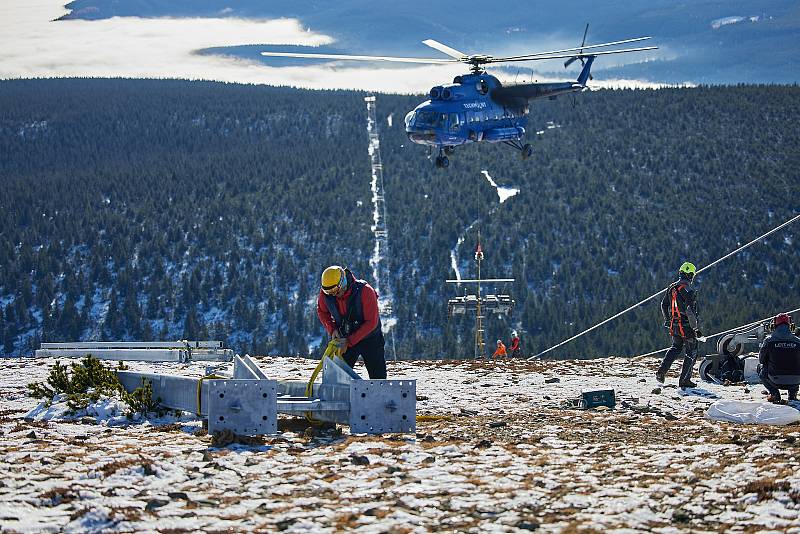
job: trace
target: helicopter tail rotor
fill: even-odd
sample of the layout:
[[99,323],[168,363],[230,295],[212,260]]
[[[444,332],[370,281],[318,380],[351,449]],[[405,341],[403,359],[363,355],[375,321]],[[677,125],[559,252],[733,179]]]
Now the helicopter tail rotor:
[[[583,56],[583,50],[585,45],[586,39],[588,33],[589,23],[586,23],[585,29],[581,45],[580,46],[578,54],[566,60],[563,67],[568,68],[574,61],[579,60],[581,64],[581,66],[585,68],[586,63]],[[588,77],[589,80],[593,80],[593,76],[589,72]]]
[[564,67],[567,68],[576,60],[580,60],[582,65],[584,65],[583,57],[581,57],[585,43],[588,32],[589,23],[587,23],[585,29],[581,45],[579,51],[577,55],[570,58],[564,63]]

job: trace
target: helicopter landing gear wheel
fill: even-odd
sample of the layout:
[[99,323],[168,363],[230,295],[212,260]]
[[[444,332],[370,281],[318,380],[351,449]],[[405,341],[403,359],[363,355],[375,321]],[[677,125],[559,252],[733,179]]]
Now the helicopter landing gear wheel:
[[445,169],[449,167],[449,159],[446,155],[441,155],[436,157],[436,164],[437,168],[441,168]]
[[531,144],[525,144],[521,149],[520,153],[521,157],[523,160],[527,159],[532,156],[533,152],[533,149]]
[[449,156],[453,155],[455,151],[455,147],[453,146],[445,146],[443,149],[443,151],[445,155]]

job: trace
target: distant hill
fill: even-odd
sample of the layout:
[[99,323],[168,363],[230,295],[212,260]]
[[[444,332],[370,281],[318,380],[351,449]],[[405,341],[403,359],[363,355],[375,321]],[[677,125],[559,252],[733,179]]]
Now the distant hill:
[[[223,338],[239,352],[304,355],[324,341],[313,308],[320,270],[332,263],[344,263],[368,278],[373,240],[366,112],[361,92],[315,91],[201,82],[71,79],[0,81],[0,281],[0,332],[5,353],[29,352],[42,340]],[[800,205],[800,88],[793,86],[738,86],[650,91],[601,91],[534,105],[528,137],[536,152],[527,162],[503,146],[474,146],[456,150],[449,171],[437,171],[422,148],[406,141],[401,118],[421,97],[378,95],[397,327],[395,336],[398,357],[471,355],[472,319],[447,318],[446,300],[455,293],[443,280],[453,277],[451,254],[455,249],[462,276],[473,273],[472,251],[479,229],[486,254],[484,274],[517,278],[510,290],[519,303],[511,319],[489,317],[486,339],[507,338],[512,327],[521,330],[526,353],[542,350],[667,285],[684,259],[702,266],[791,217]],[[700,277],[701,307],[707,333],[740,324],[797,305],[800,227],[775,235]],[[630,354],[662,347],[666,342],[655,302],[554,353],[556,357]],[[500,185],[520,188],[520,193],[501,204],[483,169]]]
[[[519,53],[580,44],[585,22],[590,24],[589,41],[595,43],[649,34],[662,49],[654,56],[659,59],[645,62],[632,56],[624,58],[632,63],[617,67],[617,60],[606,59],[595,66],[598,78],[630,78],[669,83],[725,84],[742,83],[795,83],[799,81],[800,61],[796,52],[800,36],[800,4],[793,0],[742,0],[734,2],[711,0],[678,3],[668,0],[621,2],[492,2],[465,0],[457,4],[411,1],[382,3],[379,9],[369,0],[274,2],[247,0],[234,2],[218,0],[167,0],[160,2],[145,0],[77,0],[67,5],[72,11],[66,18],[100,19],[115,16],[159,17],[164,16],[224,16],[250,18],[294,17],[314,30],[336,37],[335,51],[349,53],[407,54],[427,57],[433,52],[420,43],[423,39],[434,38],[469,53]],[[234,47],[223,52],[261,60],[252,47]],[[537,69],[563,73],[561,63],[556,61],[546,65],[536,65]]]

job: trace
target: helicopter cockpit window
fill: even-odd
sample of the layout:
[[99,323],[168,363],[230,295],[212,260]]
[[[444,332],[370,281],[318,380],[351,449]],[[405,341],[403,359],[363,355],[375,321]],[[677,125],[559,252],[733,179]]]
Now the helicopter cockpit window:
[[439,128],[441,124],[441,118],[442,114],[446,119],[446,115],[435,112],[431,111],[421,111],[417,113],[415,124],[418,127]]
[[480,81],[476,83],[476,90],[482,95],[488,94],[489,88],[488,84],[485,80],[481,79]]
[[450,130],[455,132],[459,130],[459,117],[457,113],[450,113],[449,116],[449,120]]

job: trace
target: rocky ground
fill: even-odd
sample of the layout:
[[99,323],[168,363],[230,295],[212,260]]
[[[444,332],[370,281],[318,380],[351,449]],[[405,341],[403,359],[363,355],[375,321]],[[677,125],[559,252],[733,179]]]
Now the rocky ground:
[[[658,387],[653,378],[656,360],[635,361],[613,358],[590,361],[548,362],[390,362],[389,377],[417,378],[418,418],[416,435],[350,436],[347,427],[324,431],[308,427],[303,420],[281,419],[279,434],[237,443],[214,442],[191,417],[120,424],[118,420],[84,416],[69,420],[24,420],[39,401],[27,396],[26,383],[45,379],[51,360],[0,359],[0,528],[3,532],[146,531],[426,532],[431,531],[510,532],[537,530],[543,532],[800,532],[800,428],[796,426],[739,425],[706,420],[706,408],[716,399],[763,400],[761,386],[703,384],[703,395],[684,395],[674,385],[676,368],[666,387]],[[290,358],[256,358],[270,378],[301,380],[309,377],[316,361]],[[564,406],[582,390],[615,388],[617,408],[581,411]],[[147,364],[132,364],[133,369],[199,375],[205,365]]]

